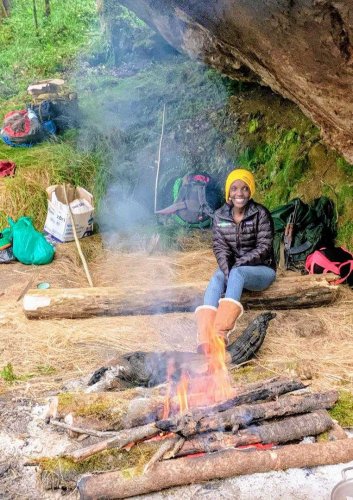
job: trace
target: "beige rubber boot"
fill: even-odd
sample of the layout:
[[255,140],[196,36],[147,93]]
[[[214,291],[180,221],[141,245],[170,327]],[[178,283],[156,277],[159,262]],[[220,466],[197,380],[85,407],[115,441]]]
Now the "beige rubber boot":
[[198,307],[197,307],[195,311],[197,323],[197,341],[198,343],[197,352],[207,355],[210,353],[210,337],[212,333],[212,329],[214,328],[214,322],[217,312],[217,308],[213,306],[203,305]]
[[229,298],[224,298],[219,300],[219,305],[214,322],[214,326],[216,334],[224,338],[225,343],[228,345],[228,339],[229,335],[234,328],[237,320],[243,313],[243,307],[241,303],[233,299]]

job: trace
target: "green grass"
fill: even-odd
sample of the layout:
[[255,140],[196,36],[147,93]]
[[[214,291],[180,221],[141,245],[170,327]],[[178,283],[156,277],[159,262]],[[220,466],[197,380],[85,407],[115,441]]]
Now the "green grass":
[[338,421],[339,424],[343,427],[349,427],[349,428],[353,427],[353,396],[350,392],[346,391],[341,391],[339,398],[336,404],[329,412],[332,418]]
[[35,28],[32,2],[28,0],[14,0],[10,16],[1,21],[0,38],[0,101],[12,98],[19,93],[23,93],[29,83],[66,72],[75,59],[80,48],[87,45],[91,38],[97,37],[97,29],[98,23],[95,0],[51,0],[51,16],[45,17],[44,13],[44,2],[37,2],[38,20],[38,32]]
[[11,363],[8,363],[7,365],[3,367],[0,371],[0,378],[1,378],[6,382],[10,384],[19,379],[19,378],[14,372],[13,367]]

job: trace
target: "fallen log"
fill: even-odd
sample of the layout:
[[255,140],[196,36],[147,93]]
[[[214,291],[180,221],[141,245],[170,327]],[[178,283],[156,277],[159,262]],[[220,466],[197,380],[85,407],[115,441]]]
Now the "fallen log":
[[280,448],[266,451],[242,451],[231,449],[193,458],[186,457],[157,463],[150,471],[142,475],[137,471],[129,476],[120,472],[112,472],[96,475],[92,474],[84,476],[77,482],[81,500],[92,500],[100,498],[107,500],[119,498],[126,498],[162,490],[171,487],[203,482],[209,480],[226,478],[241,475],[280,470],[299,467],[310,467],[348,462],[353,460],[353,439],[343,440],[325,443],[287,445]]
[[[37,319],[66,318],[71,319],[98,316],[157,314],[180,311],[192,311],[202,303],[206,282],[188,283],[166,287],[159,287],[143,290],[138,287],[102,287],[40,290],[36,289],[29,289],[23,299],[23,310],[28,319]],[[328,283],[334,279],[333,275],[312,275],[302,276],[297,274],[293,277],[281,277],[265,291],[259,292],[243,293],[242,300],[244,307],[254,309],[289,309],[317,307],[331,303],[337,299],[339,288]]]
[[210,432],[196,435],[186,441],[176,456],[179,457],[192,454],[217,451],[231,447],[236,447],[259,443],[265,444],[270,443],[278,444],[298,440],[306,436],[315,436],[327,431],[332,428],[334,424],[328,413],[324,409],[319,411],[297,416],[284,418],[278,421],[266,423],[266,422],[261,425],[253,426],[239,431],[235,434],[222,432]]
[[221,412],[199,417],[196,413],[186,413],[180,417],[156,422],[157,427],[165,432],[175,432],[187,437],[198,433],[216,430],[236,429],[247,426],[254,422],[301,413],[306,413],[314,410],[331,408],[335,404],[338,399],[338,391],[329,391],[324,393],[317,393],[300,396],[286,396],[278,399],[277,401],[237,406]]

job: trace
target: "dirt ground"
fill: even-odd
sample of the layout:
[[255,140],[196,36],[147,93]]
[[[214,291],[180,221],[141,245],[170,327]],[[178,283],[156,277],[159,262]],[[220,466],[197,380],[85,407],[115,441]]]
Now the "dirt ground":
[[[52,265],[37,267],[14,263],[1,265],[0,320],[0,473],[0,499],[60,498],[61,492],[43,492],[36,481],[34,468],[22,466],[29,457],[39,456],[45,453],[59,453],[67,438],[48,428],[43,418],[44,407],[50,395],[56,394],[68,380],[76,379],[91,372],[114,354],[138,350],[161,350],[165,349],[192,350],[196,349],[196,333],[194,315],[190,313],[178,313],[150,316],[108,317],[79,320],[27,320],[22,310],[22,298],[28,288],[35,288],[40,282],[48,282],[52,288],[87,286],[87,281],[78,257],[74,243],[58,245],[55,259]],[[232,370],[234,376],[251,381],[254,373],[261,371],[263,378],[279,375],[298,375],[318,389],[334,387],[344,390],[353,391],[353,292],[343,286],[338,301],[328,307],[306,310],[278,311],[269,329],[264,343],[257,357],[241,370]],[[155,241],[135,253],[103,251],[100,238],[92,238],[82,242],[94,283],[99,286],[136,284],[141,287],[161,284],[204,281],[210,278],[215,265],[211,250],[190,248],[186,251],[160,254]],[[245,479],[237,478],[237,482],[222,482],[225,488],[218,482],[170,491],[170,498],[249,498]],[[337,467],[328,483],[315,476],[316,488],[322,488],[322,493],[315,498],[326,498],[329,490],[340,479]],[[295,493],[291,496],[279,496],[278,473],[269,477],[275,487],[272,498],[310,498]],[[252,498],[271,498],[263,493],[260,477],[268,476],[258,474],[253,477],[254,485],[258,483],[258,494],[255,486]],[[239,330],[243,329],[259,311],[246,311],[239,323]],[[287,473],[282,473],[286,475],[282,480],[291,481]],[[73,499],[78,494],[74,492],[68,496]],[[293,478],[293,489],[298,478]]]

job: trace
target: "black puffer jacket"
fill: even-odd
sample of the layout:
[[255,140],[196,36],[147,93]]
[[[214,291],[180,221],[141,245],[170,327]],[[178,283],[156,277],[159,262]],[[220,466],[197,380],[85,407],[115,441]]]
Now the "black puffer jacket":
[[220,268],[228,279],[230,269],[234,266],[237,267],[245,265],[266,265],[276,270],[273,248],[273,241],[274,231],[272,218],[269,212],[264,206],[250,199],[246,206],[243,220],[238,224],[234,222],[232,215],[232,206],[228,204],[224,204],[220,209],[215,212],[215,216],[213,224],[213,250]]

